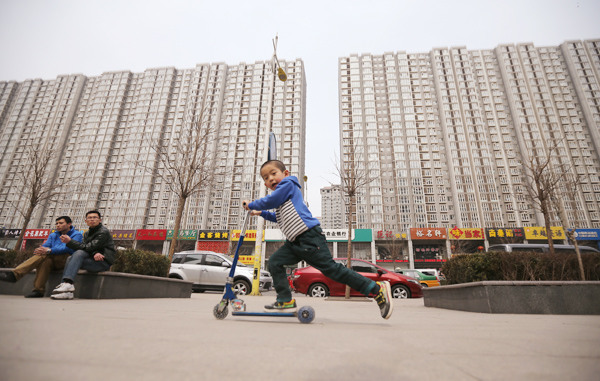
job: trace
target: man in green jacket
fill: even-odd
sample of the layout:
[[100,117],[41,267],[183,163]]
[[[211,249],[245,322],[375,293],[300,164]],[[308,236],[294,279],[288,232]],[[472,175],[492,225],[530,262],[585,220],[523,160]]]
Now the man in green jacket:
[[111,233],[101,222],[101,215],[99,211],[94,210],[86,213],[86,223],[90,229],[84,234],[82,243],[71,239],[68,235],[61,235],[60,239],[67,247],[76,250],[67,261],[63,274],[63,281],[52,292],[51,298],[67,300],[73,299],[75,290],[74,283],[75,278],[80,268],[92,272],[100,272],[109,270],[115,259],[115,248]]

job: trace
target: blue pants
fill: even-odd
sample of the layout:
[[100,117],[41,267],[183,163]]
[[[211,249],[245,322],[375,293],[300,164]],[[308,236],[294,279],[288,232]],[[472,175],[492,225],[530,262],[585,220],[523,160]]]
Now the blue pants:
[[276,251],[269,259],[269,270],[273,279],[274,287],[277,293],[277,301],[282,302],[286,302],[292,300],[292,295],[287,278],[285,266],[293,265],[302,260],[306,261],[310,265],[321,271],[324,275],[333,280],[347,285],[366,296],[370,295],[376,286],[375,282],[365,277],[346,267],[342,264],[334,261],[328,248],[326,239],[320,227],[316,226],[298,236],[294,242],[286,240],[285,244]]
[[81,250],[77,250],[67,260],[63,274],[63,279],[67,279],[73,282],[79,270],[82,269],[92,272],[101,272],[109,270],[110,266],[109,262],[103,261],[95,261],[92,256],[85,251]]

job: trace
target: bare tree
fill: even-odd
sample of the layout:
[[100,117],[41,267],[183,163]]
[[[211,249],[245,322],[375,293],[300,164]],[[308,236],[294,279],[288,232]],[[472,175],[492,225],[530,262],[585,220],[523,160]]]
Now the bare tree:
[[55,158],[55,151],[43,147],[38,144],[27,147],[25,158],[18,165],[16,177],[17,177],[15,193],[20,195],[25,202],[16,204],[16,211],[24,217],[20,235],[15,246],[15,250],[20,250],[25,233],[35,209],[39,206],[44,204],[49,200],[62,193],[62,187],[65,181],[56,178],[56,173],[49,171],[51,164]]
[[[376,178],[371,176],[366,166],[360,166],[356,163],[366,163],[366,160],[358,160],[360,155],[357,151],[353,141],[351,141],[350,148],[350,152],[342,155],[342,165],[336,164],[336,170],[340,180],[341,189],[345,197],[349,203],[347,211],[348,229],[347,262],[347,267],[351,269],[352,245],[352,231],[356,222],[356,209],[357,197],[361,189]],[[350,287],[346,285],[345,294],[347,300],[350,296]]]
[[532,200],[534,208],[540,211],[544,219],[544,225],[546,230],[550,253],[554,254],[554,246],[552,236],[551,223],[551,219],[554,213],[553,206],[553,200],[560,194],[559,189],[565,182],[571,173],[570,168],[567,168],[563,165],[557,164],[556,161],[560,162],[559,149],[559,143],[556,142],[545,150],[533,148],[534,152],[524,164],[526,177],[530,180],[525,185],[529,198]]
[[155,141],[153,148],[157,155],[158,165],[152,168],[145,167],[141,162],[137,164],[152,172],[177,196],[177,205],[173,235],[173,239],[170,246],[168,255],[169,261],[172,261],[186,203],[189,197],[210,187],[216,177],[216,158],[215,151],[216,127],[209,118],[210,114],[207,108],[203,108],[199,115],[188,117],[178,134],[172,138],[170,142]]

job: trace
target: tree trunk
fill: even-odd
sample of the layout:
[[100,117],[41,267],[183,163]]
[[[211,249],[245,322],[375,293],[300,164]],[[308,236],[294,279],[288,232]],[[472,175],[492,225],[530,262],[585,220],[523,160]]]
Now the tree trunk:
[[175,225],[173,231],[173,235],[171,243],[169,250],[169,253],[168,257],[170,262],[172,262],[173,256],[177,242],[178,237],[184,208],[188,198],[180,196],[178,199],[178,203],[175,221]]
[[544,219],[546,231],[549,247],[549,252],[552,256],[555,253],[552,234],[550,219],[548,207],[547,203],[548,201],[549,200],[545,199],[540,202],[541,207],[541,211],[544,217]]
[[20,251],[21,251],[21,247],[26,230],[36,205],[31,205],[30,203],[30,205],[25,216],[20,235],[17,241],[15,248],[15,250]]
[[[350,199],[350,209],[348,225],[348,233],[347,256],[347,268],[352,269],[351,257],[352,259],[352,237],[353,219],[355,204],[355,196],[351,194]],[[345,292],[345,299],[350,299],[350,290],[351,290],[350,286],[346,285]]]
[[578,261],[580,273],[581,281],[585,281],[585,274],[582,259],[581,254],[575,235],[575,229],[572,229],[572,230],[568,232],[568,236],[571,241],[572,241],[575,248],[576,253]]
[[568,223],[568,219],[563,204],[556,200],[552,200],[558,205],[559,216],[562,225],[566,235],[568,239],[568,242],[573,244],[575,248],[576,253],[579,266],[580,274],[581,281],[585,281],[585,274],[581,254],[575,235],[576,228],[573,225],[571,229],[567,229]]

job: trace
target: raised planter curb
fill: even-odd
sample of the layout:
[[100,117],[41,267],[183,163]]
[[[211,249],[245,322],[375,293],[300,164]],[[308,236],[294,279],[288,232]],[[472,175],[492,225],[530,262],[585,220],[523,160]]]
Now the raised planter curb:
[[[150,298],[190,298],[192,291],[192,282],[169,278],[116,272],[91,273],[81,270],[75,280],[75,298],[90,299]],[[32,291],[35,271],[26,275],[16,283],[0,282],[0,294],[17,295],[26,295]],[[56,286],[61,283],[62,272],[52,272],[46,284],[45,296],[49,297]],[[12,269],[0,269],[1,271]]]
[[600,281],[484,281],[478,282],[450,285],[424,289],[424,306],[473,312],[490,313],[525,314],[595,315],[600,315]]

